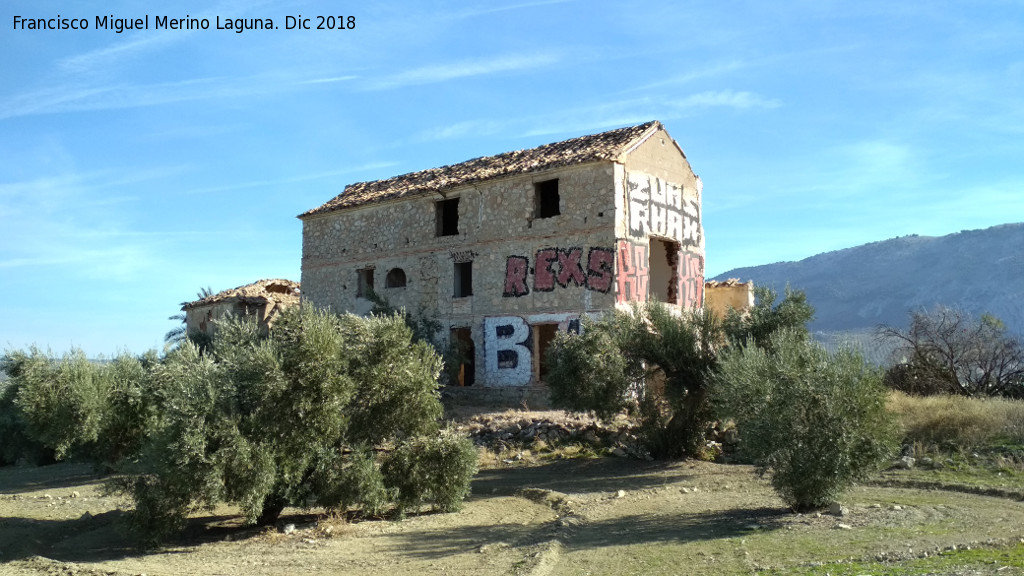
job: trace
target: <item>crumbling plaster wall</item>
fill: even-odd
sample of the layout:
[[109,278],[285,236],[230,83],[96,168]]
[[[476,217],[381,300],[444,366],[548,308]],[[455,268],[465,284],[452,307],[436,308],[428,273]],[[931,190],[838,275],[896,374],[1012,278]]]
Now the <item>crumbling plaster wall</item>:
[[[685,307],[700,307],[703,302],[705,248],[701,214],[702,183],[692,170],[682,151],[666,132],[660,130],[628,154],[624,165],[616,165],[615,183],[617,211],[621,216],[616,223],[617,304],[621,307],[633,301],[645,301],[647,293],[658,293],[651,286],[651,238],[669,241],[677,245],[677,252],[667,255],[672,279],[669,303]],[[663,273],[655,275],[659,278],[670,277]]]
[[[531,324],[555,324],[566,330],[581,312],[610,309],[615,303],[614,264],[615,201],[612,162],[602,162],[516,176],[400,201],[382,202],[304,219],[302,279],[304,297],[319,306],[365,314],[373,304],[356,295],[358,269],[374,268],[374,289],[395,305],[439,318],[444,327],[469,327],[475,346],[478,385],[526,385],[532,378]],[[535,217],[535,183],[555,178],[559,181],[560,215],[544,218]],[[459,235],[436,237],[435,202],[458,197],[459,201]],[[472,261],[472,296],[455,299],[455,262]],[[384,280],[389,270],[402,267],[408,282],[404,288],[384,288]]]
[[266,305],[246,305],[235,300],[227,300],[189,308],[186,312],[186,329],[188,334],[200,332],[212,336],[214,332],[215,322],[222,319],[228,315],[255,315],[260,330],[265,333],[268,327],[265,315]]

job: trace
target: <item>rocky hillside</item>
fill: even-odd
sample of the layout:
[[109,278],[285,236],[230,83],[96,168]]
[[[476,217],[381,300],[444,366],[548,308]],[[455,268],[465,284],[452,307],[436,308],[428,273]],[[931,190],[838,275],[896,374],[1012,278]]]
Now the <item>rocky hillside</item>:
[[988,312],[1002,319],[1012,331],[1024,334],[1024,222],[936,237],[906,236],[821,254],[796,262],[784,262],[730,270],[715,279],[736,278],[774,287],[781,292],[787,284],[805,291],[818,312],[810,329],[821,332],[864,331],[880,324],[905,325],[909,310],[940,304],[962,308],[973,314]]

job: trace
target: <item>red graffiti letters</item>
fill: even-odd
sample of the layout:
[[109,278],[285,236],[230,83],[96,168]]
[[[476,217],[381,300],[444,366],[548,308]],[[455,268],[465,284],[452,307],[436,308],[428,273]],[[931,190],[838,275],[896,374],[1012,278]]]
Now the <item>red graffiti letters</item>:
[[[583,266],[583,248],[545,248],[537,251],[535,255],[535,267],[533,271],[533,290],[540,292],[553,291],[556,286],[564,288],[574,287],[584,287],[590,290],[605,293],[609,292],[613,284],[614,274],[614,253],[611,249],[595,247],[589,248],[586,270]],[[528,276],[531,272],[528,258],[523,256],[507,256],[503,297],[520,297],[529,294]]]
[[603,293],[607,293],[611,288],[614,275],[614,255],[611,249],[600,248],[591,248],[588,255],[587,287],[592,290]]
[[686,307],[699,307],[703,305],[704,274],[704,258],[699,255],[692,254],[688,252],[680,252],[680,264],[678,268],[678,282],[682,292],[682,298],[680,304]]
[[553,291],[555,283],[555,275],[552,269],[552,265],[556,261],[558,253],[558,249],[554,248],[538,250],[536,254],[535,265],[534,289],[538,291]]
[[556,280],[559,286],[564,287],[568,287],[570,280],[576,286],[583,286],[586,282],[586,278],[582,267],[580,263],[582,252],[581,248],[572,248],[568,250],[559,250],[557,255],[558,259],[559,271]]
[[506,268],[503,297],[518,297],[523,296],[529,293],[529,289],[527,286],[528,258],[520,256],[508,256],[506,263]]
[[618,252],[619,256],[617,273],[618,285],[617,302],[622,303],[633,301],[647,301],[649,275],[648,266],[647,245],[634,244],[621,239],[618,244]]

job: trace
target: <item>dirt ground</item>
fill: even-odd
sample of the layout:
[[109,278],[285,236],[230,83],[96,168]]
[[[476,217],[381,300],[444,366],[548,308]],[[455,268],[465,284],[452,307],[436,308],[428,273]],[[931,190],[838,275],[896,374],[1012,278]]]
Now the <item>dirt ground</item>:
[[[941,490],[883,487],[857,487],[844,499],[845,515],[797,515],[786,510],[767,484],[748,467],[699,462],[651,463],[612,458],[506,464],[479,472],[463,512],[448,514],[425,513],[399,521],[367,521],[350,524],[299,510],[288,510],[278,529],[241,527],[229,507],[195,519],[182,539],[157,552],[138,553],[120,525],[130,502],[120,497],[102,495],[101,483],[86,466],[64,464],[39,468],[17,467],[0,469],[0,575],[74,574],[139,575],[385,574],[389,576],[437,574],[746,574],[766,569],[787,569],[840,559],[895,560],[921,556],[957,546],[1015,542],[1024,537],[1024,501]],[[994,565],[989,569],[948,574],[1022,574],[1020,568]],[[295,530],[285,534],[285,524],[295,524]]]

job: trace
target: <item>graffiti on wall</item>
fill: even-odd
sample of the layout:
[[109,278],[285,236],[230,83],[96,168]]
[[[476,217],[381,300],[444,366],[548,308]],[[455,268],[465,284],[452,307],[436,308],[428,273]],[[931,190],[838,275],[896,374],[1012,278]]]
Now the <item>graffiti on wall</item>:
[[558,331],[579,333],[580,328],[579,314],[537,314],[525,317],[515,316],[487,317],[483,320],[485,368],[489,385],[496,386],[521,386],[529,384],[533,374],[533,335],[531,324],[557,324]]
[[687,246],[700,246],[702,242],[699,202],[699,198],[686,198],[682,187],[642,173],[630,172],[627,182],[629,205],[629,234],[637,238],[645,238],[652,234],[677,240]]
[[618,256],[617,287],[616,302],[623,303],[634,301],[647,301],[649,279],[648,258],[648,246],[643,244],[635,244],[625,240],[620,240],[618,244]]
[[[633,243],[627,240],[619,240],[618,245],[618,262],[616,303],[626,303],[632,301],[647,301],[650,293],[649,245]],[[678,252],[668,253],[666,265],[672,270],[674,277],[667,290],[668,297],[667,302],[688,307],[700,307],[703,302],[704,276],[704,258],[700,255],[680,250]]]
[[529,258],[525,256],[513,255],[507,257],[503,297],[521,297],[530,293],[529,276],[533,274],[533,290],[540,292],[553,291],[556,287],[567,288],[571,286],[584,287],[590,290],[606,293],[611,289],[614,272],[614,255],[611,249],[592,247],[588,250],[586,261],[584,265],[582,248],[544,248],[537,251],[534,257],[534,269],[530,268]]
[[679,303],[687,307],[698,307],[703,305],[704,275],[704,257],[687,252],[680,252],[679,257],[679,263],[677,267],[678,278],[677,283],[681,292]]

